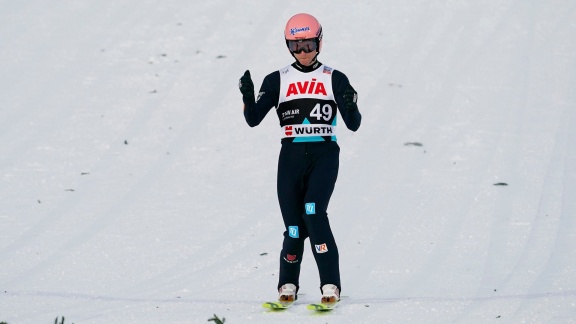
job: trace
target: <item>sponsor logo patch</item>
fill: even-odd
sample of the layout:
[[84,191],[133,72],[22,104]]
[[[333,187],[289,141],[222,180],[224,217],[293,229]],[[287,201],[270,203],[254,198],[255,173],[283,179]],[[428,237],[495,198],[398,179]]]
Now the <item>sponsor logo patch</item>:
[[315,203],[311,202],[313,203],[306,203],[305,206],[305,210],[307,215],[311,215],[315,214]]
[[315,245],[315,249],[317,253],[324,253],[328,252],[328,249],[326,244],[324,242],[323,244],[317,245]]
[[300,261],[297,259],[297,255],[294,255],[288,254],[283,258],[286,262],[291,263],[296,263]]
[[293,95],[311,94],[327,96],[327,92],[324,83],[316,81],[318,80],[313,77],[311,81],[297,82],[289,84],[287,90],[286,97]]
[[292,28],[290,30],[290,34],[293,35],[294,35],[301,32],[310,31],[310,27],[308,26],[304,27],[300,27]]
[[297,125],[291,125],[283,127],[284,135],[287,137],[303,137],[315,135],[316,136],[331,136],[335,135],[336,131],[336,126],[328,125],[303,124],[302,124]]
[[298,109],[290,109],[292,110],[287,110],[281,114],[283,120],[288,120],[286,119],[294,118],[295,116],[300,114],[300,110]]
[[289,234],[290,237],[295,238],[299,238],[299,230],[298,226],[289,226],[288,230]]
[[266,92],[259,92],[257,97],[255,101],[258,102],[260,99],[265,93]]

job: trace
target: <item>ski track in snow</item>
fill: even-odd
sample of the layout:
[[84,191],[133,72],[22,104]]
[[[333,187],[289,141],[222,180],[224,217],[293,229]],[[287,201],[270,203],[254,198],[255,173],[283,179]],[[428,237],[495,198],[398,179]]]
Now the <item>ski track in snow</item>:
[[[215,314],[229,323],[264,323],[284,321],[298,323],[576,323],[576,201],[576,131],[576,3],[570,0],[544,1],[492,0],[479,3],[456,1],[366,1],[353,3],[256,1],[191,3],[179,0],[139,2],[128,0],[104,4],[94,1],[55,5],[36,1],[7,2],[0,13],[0,230],[0,320],[10,323],[43,323],[64,315],[67,323],[204,323]],[[237,83],[244,70],[250,69],[257,88],[266,74],[292,62],[281,35],[286,20],[304,7],[322,22],[325,35],[320,61],[346,73],[357,91],[364,124],[355,134],[340,126],[341,169],[329,211],[340,254],[344,299],[337,309],[327,314],[310,313],[303,305],[319,299],[318,278],[310,249],[304,253],[299,303],[285,312],[268,312],[260,304],[274,298],[283,227],[276,198],[276,167],[279,144],[277,118],[272,111],[258,128],[250,129],[244,122]]]

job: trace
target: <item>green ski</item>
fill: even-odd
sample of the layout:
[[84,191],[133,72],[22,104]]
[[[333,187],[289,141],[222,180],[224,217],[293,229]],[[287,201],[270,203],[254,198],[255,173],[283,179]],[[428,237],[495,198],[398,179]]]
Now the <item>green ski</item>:
[[309,304],[307,305],[307,309],[311,310],[320,311],[328,311],[332,310],[337,306],[338,302],[334,302],[332,303],[317,303]]
[[295,302],[288,302],[274,301],[272,302],[265,302],[261,305],[265,308],[267,308],[273,310],[282,310],[290,308],[293,304]]

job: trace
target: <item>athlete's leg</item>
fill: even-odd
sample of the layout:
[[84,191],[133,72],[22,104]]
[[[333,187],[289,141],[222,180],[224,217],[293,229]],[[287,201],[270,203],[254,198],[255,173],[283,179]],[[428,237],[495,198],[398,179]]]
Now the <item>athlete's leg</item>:
[[321,287],[326,284],[334,284],[341,290],[339,267],[339,255],[337,246],[331,230],[327,213],[328,205],[336,183],[339,165],[339,148],[335,142],[333,143],[328,143],[320,149],[315,150],[317,154],[312,154],[313,162],[313,167],[310,171],[307,181],[308,184],[304,202],[304,217],[311,245],[320,275]]
[[306,169],[305,150],[304,152],[302,145],[287,143],[282,145],[278,163],[277,186],[278,199],[285,227],[282,250],[280,256],[280,270],[278,288],[287,283],[291,283],[299,287],[299,279],[302,257],[304,249],[304,242],[308,235],[304,221],[302,218],[303,208],[303,199],[305,191],[305,184],[303,178],[303,174]]

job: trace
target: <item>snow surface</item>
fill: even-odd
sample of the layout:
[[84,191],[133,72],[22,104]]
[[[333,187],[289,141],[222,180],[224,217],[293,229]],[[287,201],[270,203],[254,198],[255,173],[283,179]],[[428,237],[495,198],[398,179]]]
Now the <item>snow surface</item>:
[[[51,323],[58,316],[66,316],[66,323],[206,323],[214,314],[230,323],[576,323],[576,2],[572,0],[408,1],[211,1],[157,0],[9,1],[0,1],[0,321],[11,323]],[[309,312],[302,304],[319,300],[318,277],[310,250],[304,256],[300,305],[281,313],[266,312],[260,303],[276,298],[278,262],[283,230],[274,186],[279,142],[278,120],[272,112],[259,128],[248,128],[243,118],[238,79],[249,68],[258,87],[265,75],[292,62],[281,33],[289,16],[305,10],[317,16],[324,26],[323,62],[346,73],[357,90],[364,124],[355,134],[340,126],[341,170],[329,211],[340,252],[344,301],[337,310],[323,316]]]

